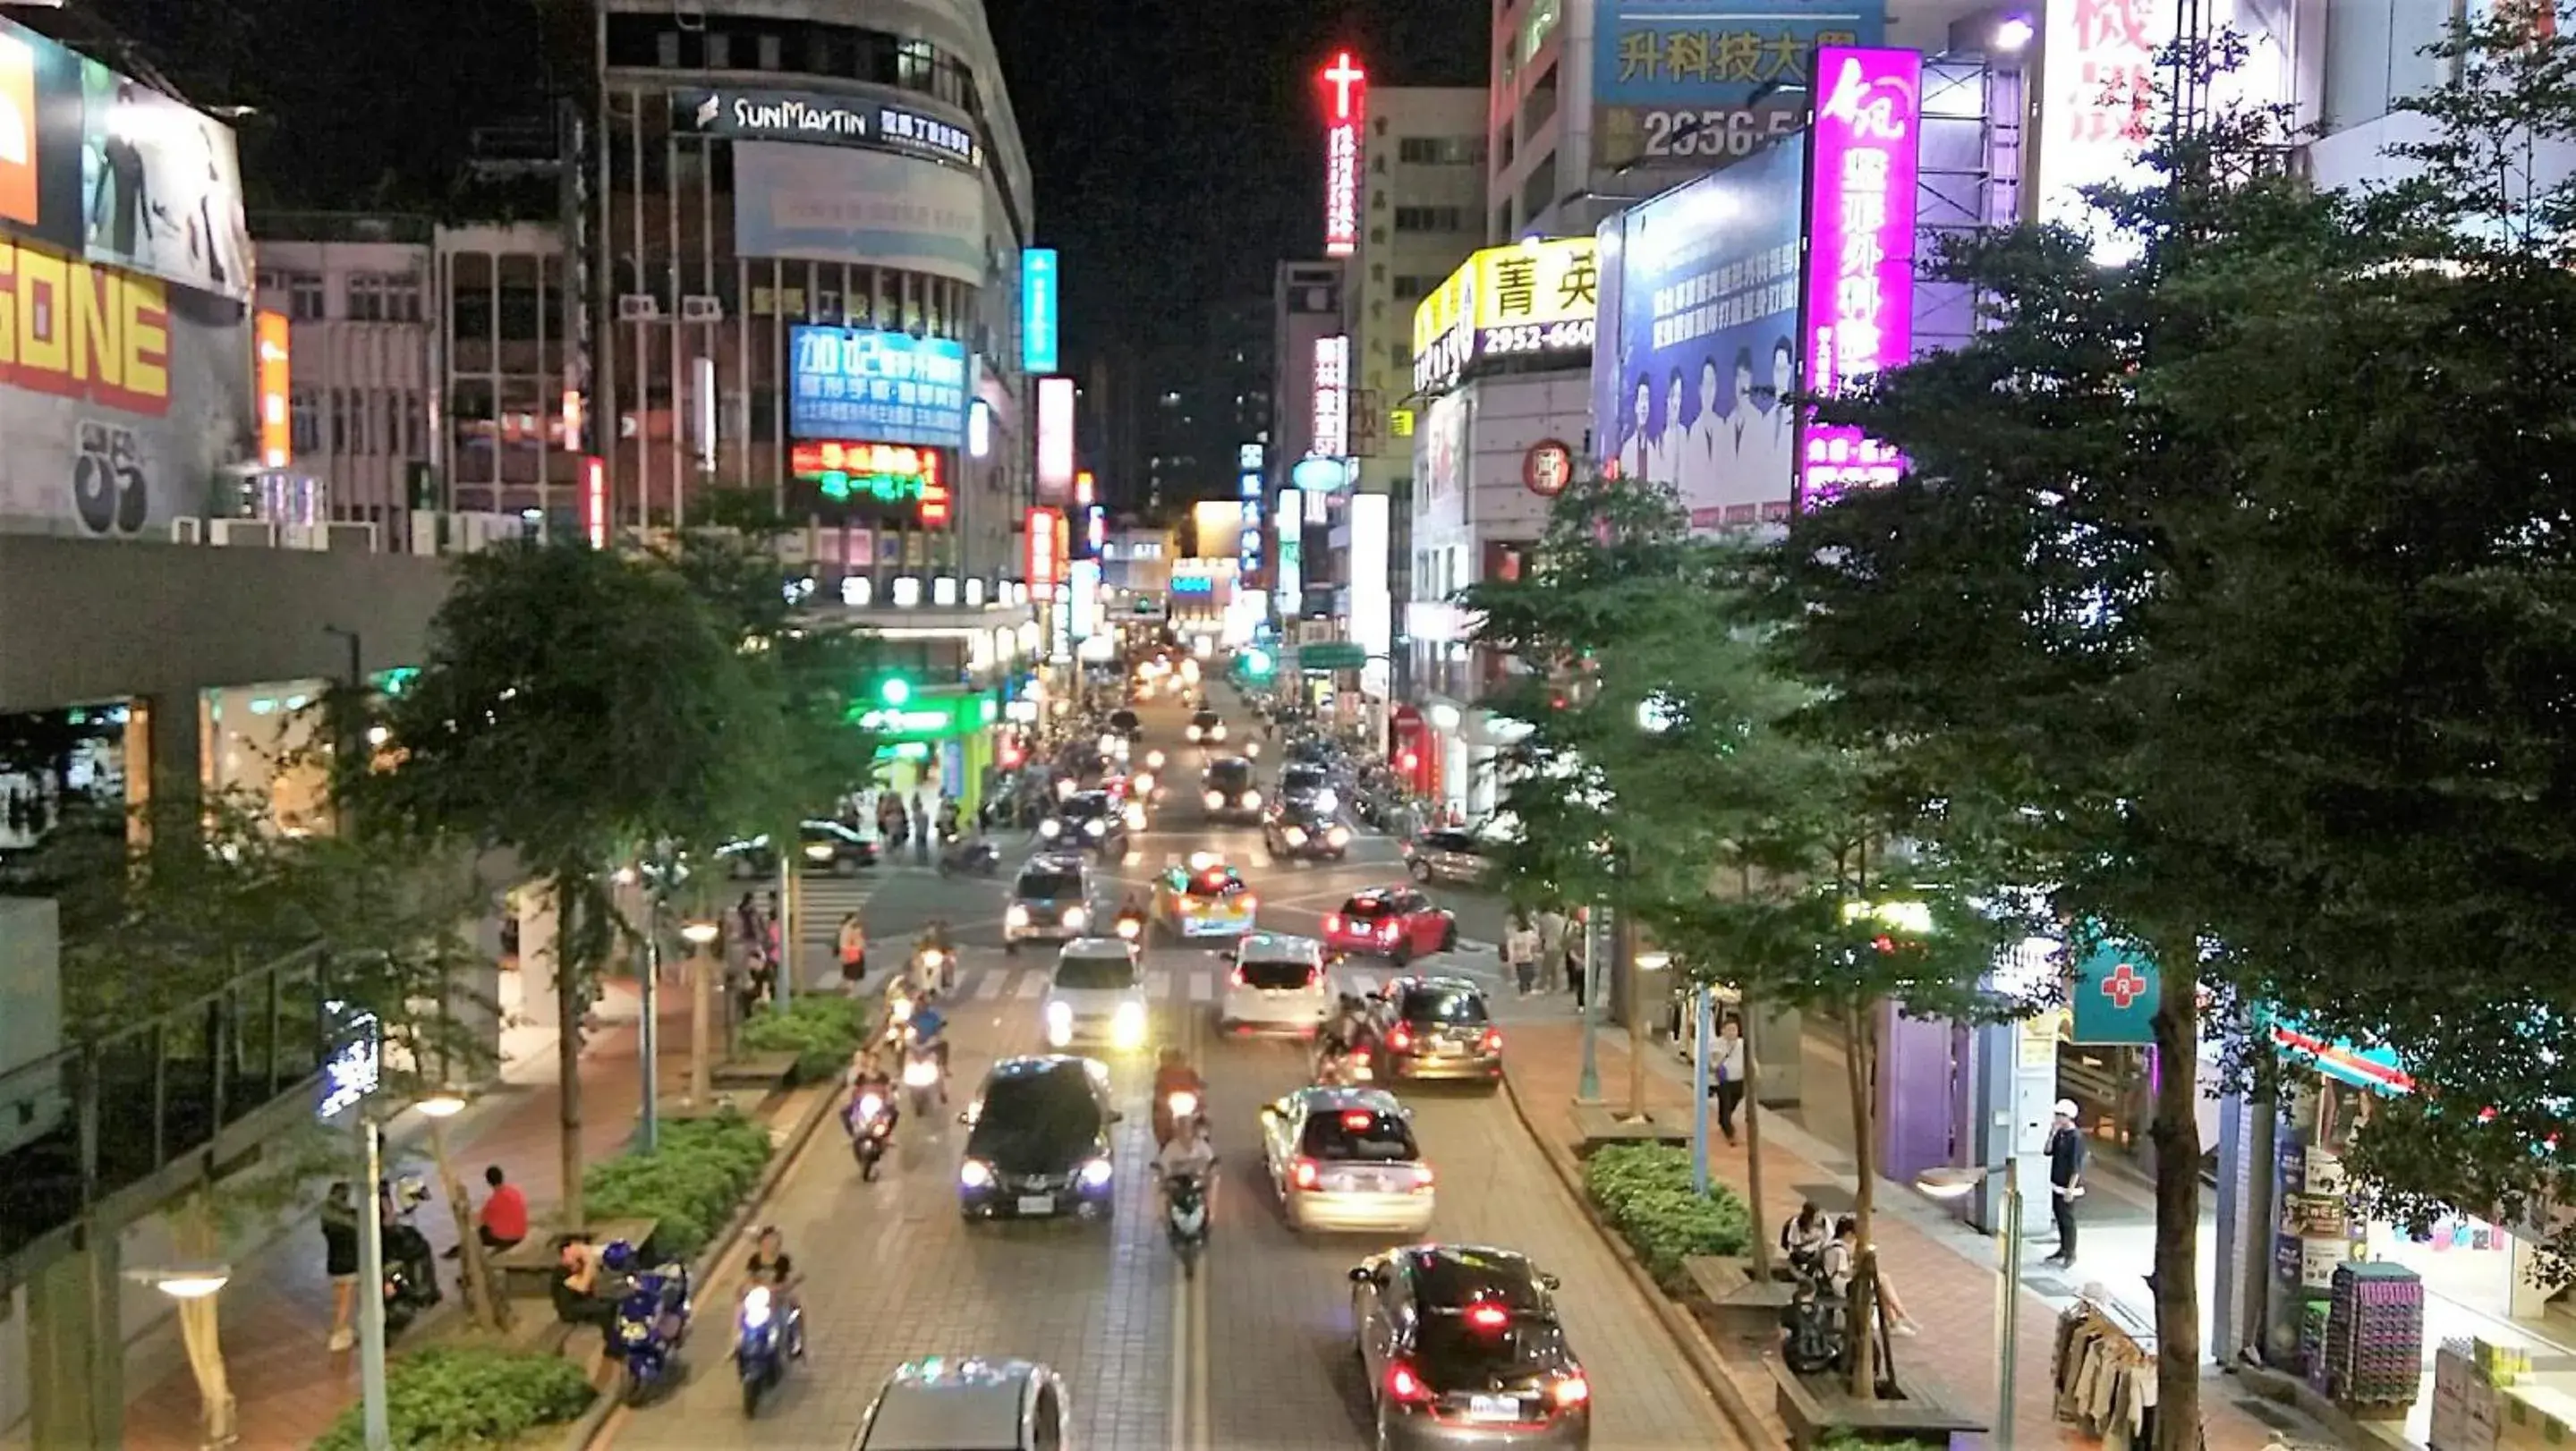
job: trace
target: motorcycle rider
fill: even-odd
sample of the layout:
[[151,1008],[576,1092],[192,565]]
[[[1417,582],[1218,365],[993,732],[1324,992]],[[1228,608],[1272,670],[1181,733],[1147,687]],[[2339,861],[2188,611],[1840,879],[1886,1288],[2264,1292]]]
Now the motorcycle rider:
[[1204,1107],[1206,1092],[1204,1080],[1179,1047],[1167,1046],[1160,1053],[1153,1088],[1153,1112],[1155,1136],[1159,1147],[1169,1145],[1176,1137],[1181,1126],[1176,1120],[1172,1104],[1173,1095],[1185,1092],[1195,1096],[1200,1106]]
[[879,1053],[871,1046],[855,1053],[850,1084],[851,1094],[844,1118],[853,1137],[866,1131],[868,1124],[861,1116],[861,1104],[872,1094],[877,1100],[877,1115],[887,1118],[890,1133],[900,1114],[892,1076]]
[[802,1280],[794,1271],[792,1257],[785,1251],[782,1232],[775,1224],[761,1227],[746,1267],[747,1286],[767,1285],[785,1318],[789,1351],[792,1357],[801,1358],[805,1351],[801,1305],[796,1292]]
[[1180,1122],[1175,1133],[1158,1151],[1154,1161],[1158,1184],[1167,1200],[1171,1183],[1178,1177],[1195,1177],[1201,1185],[1211,1223],[1213,1215],[1214,1176],[1217,1158],[1209,1133],[1209,1119],[1203,1114],[1196,1114]]
[[944,1036],[944,1016],[937,1007],[938,996],[935,991],[925,991],[917,1004],[907,1027],[910,1045],[930,1050],[938,1065],[941,1077],[941,1102],[946,1101],[946,1082],[949,1070],[949,1045]]

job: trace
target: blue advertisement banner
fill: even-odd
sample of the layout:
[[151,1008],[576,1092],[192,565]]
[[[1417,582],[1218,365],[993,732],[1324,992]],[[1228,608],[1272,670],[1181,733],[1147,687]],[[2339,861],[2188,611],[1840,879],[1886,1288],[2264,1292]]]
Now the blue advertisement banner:
[[1058,253],[1053,249],[1027,248],[1022,253],[1022,302],[1023,368],[1031,376],[1060,372]]
[[824,326],[797,326],[790,328],[790,436],[797,438],[832,439],[955,448],[964,446],[968,397],[968,365],[965,344],[947,339],[917,339],[903,333]]
[[1750,105],[1761,88],[1803,87],[1811,81],[1812,54],[1818,44],[1871,47],[1879,44],[1884,30],[1883,6],[1843,0],[1601,0],[1596,21],[1594,99],[1597,106],[1667,107],[1738,107]]
[[1748,159],[1638,205],[1605,223],[1600,234],[1601,314],[1593,365],[1594,450],[1598,461],[1625,476],[1673,485],[1697,530],[1737,527],[1787,517],[1791,504],[1797,430],[1794,408],[1785,402],[1800,378],[1796,343],[1805,149],[1803,136],[1794,133]]

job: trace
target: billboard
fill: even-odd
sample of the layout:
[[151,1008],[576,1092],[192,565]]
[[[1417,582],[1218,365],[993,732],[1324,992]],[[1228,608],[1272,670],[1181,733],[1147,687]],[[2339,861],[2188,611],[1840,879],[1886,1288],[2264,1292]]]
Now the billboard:
[[256,458],[259,441],[252,374],[254,348],[249,310],[236,301],[87,262],[37,243],[0,239],[0,440],[0,515],[63,521],[88,535],[126,536],[207,512],[223,471]]
[[1876,46],[1884,36],[1884,5],[1848,0],[1599,0],[1595,18],[1593,87],[1596,166],[1613,168],[1658,160],[1706,164],[1745,157],[1803,124],[1808,105],[1813,51],[1820,45]]
[[1097,560],[1079,558],[1070,565],[1069,598],[1070,631],[1073,639],[1078,642],[1089,638],[1093,633],[1101,596],[1102,567]]
[[1040,497],[1056,504],[1068,501],[1076,472],[1076,385],[1070,377],[1052,376],[1037,380],[1036,409],[1036,482]]
[[790,380],[789,434],[795,438],[862,439],[956,449],[965,445],[968,365],[965,345],[954,340],[916,337],[888,330],[798,324],[789,328]]
[[[1827,48],[1817,53],[1822,85],[1812,136],[1804,387],[1810,394],[1829,396],[1909,358],[1912,346],[1922,57],[1913,50]],[[1903,465],[1893,449],[1849,426],[1809,423],[1800,446],[1797,498],[1802,508],[1825,502],[1850,488],[1882,487],[1896,482]]]
[[1312,412],[1309,456],[1339,458],[1350,454],[1351,339],[1346,333],[1316,338],[1313,357]]
[[1022,251],[1022,310],[1023,370],[1033,376],[1057,372],[1060,362],[1058,255],[1053,249],[1028,248]]
[[898,268],[932,274],[980,287],[987,284],[984,180],[975,172],[877,151],[789,143],[745,141],[734,144],[736,248],[740,255]]
[[732,141],[774,141],[883,150],[981,171],[985,163],[981,145],[971,129],[908,107],[853,97],[802,91],[684,88],[671,92],[673,132]]
[[1598,279],[1596,238],[1528,239],[1515,245],[1478,250],[1415,308],[1412,329],[1415,388],[1429,394],[1448,387],[1472,363],[1482,356],[1588,355],[1594,341]]
[[254,375],[259,463],[265,469],[285,469],[292,462],[291,377],[291,326],[286,314],[261,310],[254,315]]
[[947,495],[940,474],[940,455],[934,450],[877,443],[828,440],[795,442],[790,448],[789,475],[795,481],[815,484],[822,496],[841,503],[862,496],[889,504],[919,504],[927,524],[933,489],[938,491],[943,512]]
[[1793,409],[1784,401],[1797,387],[1796,342],[1806,145],[1794,133],[1760,154],[1635,206],[1602,224],[1603,321],[1592,372],[1596,461],[1626,477],[1644,477],[1676,487],[1696,529],[1726,527],[1786,516],[1791,502],[1796,429]]
[[130,268],[178,285],[244,302],[254,286],[235,140],[229,127],[187,105],[14,23],[0,20],[0,229],[91,262]]
[[1360,227],[1361,157],[1367,82],[1366,74],[1345,50],[1317,76],[1325,95],[1326,155],[1324,226],[1325,256],[1332,258],[1350,257],[1356,250]]
[[1060,511],[1046,508],[1032,508],[1026,511],[1024,523],[1024,577],[1032,592],[1042,598],[1059,580],[1057,562],[1062,552],[1064,518]]
[[1361,684],[1365,692],[1383,697],[1388,687],[1389,656],[1393,638],[1393,607],[1390,586],[1390,498],[1385,494],[1363,493],[1352,496],[1348,518],[1348,621],[1349,637],[1370,658],[1362,667]]
[[2176,0],[2129,0],[2117,5],[2085,0],[2048,0],[2043,27],[2041,123],[2037,158],[2038,220],[2096,233],[2095,260],[2111,265],[2133,259],[2134,239],[2104,234],[2105,217],[2081,194],[2084,188],[2109,183],[2140,187],[2155,180],[2141,159],[2153,122],[2156,51],[2176,39],[2179,21]]

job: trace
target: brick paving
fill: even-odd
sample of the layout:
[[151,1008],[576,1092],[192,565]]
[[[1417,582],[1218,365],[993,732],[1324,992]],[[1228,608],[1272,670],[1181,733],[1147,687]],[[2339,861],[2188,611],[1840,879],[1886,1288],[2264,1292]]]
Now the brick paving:
[[[359,1396],[358,1353],[327,1350],[332,1294],[323,1270],[319,1232],[307,1216],[236,1273],[222,1295],[221,1332],[243,1451],[300,1451]],[[481,1167],[498,1162],[527,1195],[540,1233],[559,1197],[559,1090],[552,1073],[553,1047],[548,1045],[535,1069],[545,1081],[504,1085],[479,1101],[447,1131],[455,1166],[479,1200]],[[615,1023],[592,1037],[583,1058],[584,1156],[595,1161],[625,1146],[639,1106],[638,1037],[632,988],[613,984],[600,1012]],[[183,1363],[136,1392],[126,1410],[124,1443],[129,1451],[192,1451],[200,1444],[198,1391]],[[665,1085],[686,1081],[686,994],[664,994],[661,1066]],[[442,1253],[455,1242],[451,1218],[435,1189],[415,1221]],[[414,1152],[390,1153],[389,1173],[417,1173],[435,1185],[424,1143]],[[441,1261],[449,1302],[461,1312],[453,1262]],[[389,1348],[398,1356],[406,1343],[398,1337]]]
[[[1875,1226],[1883,1266],[1907,1311],[1926,1328],[1922,1336],[1893,1342],[1899,1370],[1966,1413],[1991,1418],[1998,1353],[1995,1331],[1998,1274],[1883,1208],[1911,1191],[1882,1180]],[[1570,1110],[1579,1074],[1580,1028],[1570,1021],[1515,1023],[1509,1069],[1515,1089],[1553,1152],[1570,1161],[1577,1136]],[[2014,1429],[2020,1444],[2091,1447],[2100,1443],[2055,1419],[2047,1380],[2056,1315],[2048,1302],[2024,1287],[2019,1314],[2019,1352]],[[2203,1386],[2203,1414],[2206,1451],[2261,1451],[2277,1433],[2239,1404],[2213,1371]],[[1798,1186],[1835,1182],[1837,1175],[1766,1141],[1763,1158],[1766,1223],[1772,1230],[1799,1206]],[[1596,1044],[1604,1097],[1614,1106],[1625,1106],[1628,1080],[1625,1033],[1602,1032]],[[1784,1434],[1770,1411],[1773,1393],[1768,1375],[1758,1365],[1730,1358],[1728,1369],[1774,1434]],[[1657,1067],[1647,1078],[1648,1106],[1688,1122],[1688,1088]],[[1746,1183],[1746,1149],[1720,1139],[1711,1148],[1711,1175],[1741,1193]]]

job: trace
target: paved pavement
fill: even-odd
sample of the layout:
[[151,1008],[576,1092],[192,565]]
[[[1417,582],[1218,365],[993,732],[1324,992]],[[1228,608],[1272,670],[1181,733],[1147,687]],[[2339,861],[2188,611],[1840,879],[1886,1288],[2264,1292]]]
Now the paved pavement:
[[[1285,1229],[1259,1175],[1255,1117],[1260,1104],[1304,1082],[1305,1051],[1290,1043],[1214,1040],[1209,1021],[1223,965],[1205,949],[1155,948],[1145,958],[1159,1041],[1188,1045],[1207,1077],[1224,1163],[1205,1273],[1183,1280],[1163,1242],[1146,1165],[1151,1156],[1148,1054],[1117,1063],[1119,1199],[1107,1225],[964,1225],[955,1209],[953,1174],[964,1131],[950,1123],[906,1122],[880,1182],[862,1184],[837,1134],[821,1134],[788,1173],[772,1210],[807,1277],[810,1357],[754,1423],[745,1422],[727,1361],[724,1307],[709,1312],[687,1384],[671,1402],[612,1420],[615,1446],[676,1451],[733,1446],[844,1451],[887,1371],[916,1354],[998,1354],[1040,1358],[1064,1373],[1084,1443],[1098,1447],[1289,1451],[1362,1444],[1367,1402],[1351,1354],[1346,1269],[1387,1238],[1298,1236]],[[1490,1093],[1407,1093],[1426,1152],[1444,1177],[1434,1235],[1522,1248],[1561,1276],[1568,1328],[1598,1387],[1596,1445],[1618,1451],[1737,1446],[1674,1346],[1554,1178],[1508,1105]],[[933,914],[951,919],[961,938],[960,1005],[952,1020],[961,1095],[996,1055],[1037,1048],[1045,954],[1005,958],[998,949],[999,885],[898,872],[879,886],[867,913],[877,941]],[[1264,927],[1308,930],[1351,889],[1398,874],[1392,845],[1372,840],[1350,865],[1295,868],[1265,862],[1254,831],[1207,827],[1189,804],[1174,807],[1113,871],[1122,891],[1180,853],[1226,850],[1261,894]],[[1491,951],[1464,950],[1420,964],[1494,976]],[[1353,990],[1375,984],[1389,969],[1363,964],[1343,979]],[[1503,1000],[1506,1027],[1546,1005]],[[1177,719],[1148,712],[1149,731],[1176,738]],[[735,1285],[723,1275],[708,1303],[729,1308]]]

